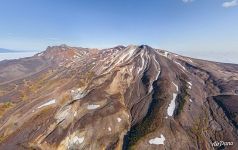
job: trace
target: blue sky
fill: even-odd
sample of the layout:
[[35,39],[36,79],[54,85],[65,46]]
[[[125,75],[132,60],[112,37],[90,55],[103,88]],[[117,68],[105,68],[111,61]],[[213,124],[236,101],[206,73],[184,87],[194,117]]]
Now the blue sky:
[[13,49],[28,50],[43,50],[49,45],[56,45],[64,43],[72,46],[95,47],[103,48],[104,47],[109,47],[121,44],[125,45],[132,44],[147,44],[157,48],[167,49],[174,52],[187,53],[194,53],[202,51],[211,52],[222,52],[237,53],[238,49],[238,0],[20,0],[0,0],[0,47]]

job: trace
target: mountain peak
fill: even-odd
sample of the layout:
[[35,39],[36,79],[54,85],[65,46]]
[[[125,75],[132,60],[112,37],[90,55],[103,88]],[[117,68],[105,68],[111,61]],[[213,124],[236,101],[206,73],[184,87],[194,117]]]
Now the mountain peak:
[[69,46],[65,44],[61,44],[60,47],[69,47]]

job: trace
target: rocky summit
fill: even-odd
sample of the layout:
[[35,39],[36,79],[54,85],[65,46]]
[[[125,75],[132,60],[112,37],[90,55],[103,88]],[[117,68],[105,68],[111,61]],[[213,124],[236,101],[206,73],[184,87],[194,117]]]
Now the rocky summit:
[[72,47],[65,45],[47,47],[46,50],[31,57],[13,60],[0,61],[0,150],[21,150],[25,149],[54,150],[76,149],[83,150],[130,150],[198,150],[223,149],[236,150],[238,146],[238,65],[214,62],[190,58],[179,55],[163,50],[154,48],[144,45],[119,46],[106,49],[96,49],[76,47]]

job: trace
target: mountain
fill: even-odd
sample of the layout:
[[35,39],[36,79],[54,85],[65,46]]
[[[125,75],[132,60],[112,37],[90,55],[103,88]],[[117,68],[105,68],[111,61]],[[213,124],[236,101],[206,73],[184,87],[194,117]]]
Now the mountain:
[[3,48],[0,48],[0,53],[3,53],[14,52],[14,50],[7,49]]
[[0,53],[12,53],[17,52],[15,53],[20,52],[32,52],[30,51],[18,50],[14,50],[10,49],[0,48]]
[[43,52],[39,53],[32,57],[0,62],[0,149],[8,150],[17,149],[90,149],[94,150],[101,149],[139,149],[143,150],[170,149],[180,150],[215,149],[223,149],[236,150],[238,145],[238,65],[199,60],[179,55],[163,50],[157,49],[144,45],[119,46],[106,49],[94,49],[75,47],[70,47],[66,45],[49,47]]

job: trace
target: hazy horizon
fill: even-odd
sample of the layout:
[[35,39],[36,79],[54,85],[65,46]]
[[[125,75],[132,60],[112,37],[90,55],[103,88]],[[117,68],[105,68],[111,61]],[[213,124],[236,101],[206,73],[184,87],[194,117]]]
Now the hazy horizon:
[[[173,50],[162,49],[174,53],[176,53],[180,55],[194,58],[204,60],[219,62],[226,63],[231,63],[238,64],[238,58],[237,60],[238,52],[237,50],[235,53],[223,52],[209,51],[201,52],[183,51],[178,51],[174,52]],[[44,51],[45,49],[43,50],[23,51],[19,51],[7,52],[1,53],[0,51],[0,61],[4,60],[5,59],[15,59],[32,56],[37,53],[40,52]],[[159,49],[161,48],[155,47],[153,48],[157,48]],[[108,47],[106,48],[110,48],[112,47]],[[118,45],[113,46],[114,47]],[[72,45],[67,45],[70,46]],[[125,44],[124,46],[126,46]],[[77,47],[76,45],[75,47]],[[94,46],[93,48],[95,48]],[[212,52],[212,56],[211,54]],[[217,57],[214,57],[215,56]]]
[[236,19],[238,14],[238,0],[213,0],[209,1],[205,0],[167,0],[169,1],[155,0],[148,1],[142,0],[127,0],[116,1],[106,0],[102,1],[90,0],[87,1],[77,0],[68,1],[64,0],[53,1],[43,0],[30,1],[32,0],[19,1],[15,0],[2,0],[0,7],[0,16],[1,20],[0,29],[0,47],[10,49],[43,51],[49,46],[64,44],[71,46],[97,48],[106,48],[118,45],[126,45],[133,44],[138,45],[145,44],[155,48],[165,49],[172,52],[195,57],[200,53],[205,56],[209,55],[213,60],[221,60],[220,56],[227,57],[223,60],[233,59],[238,50],[238,29],[238,20]]

